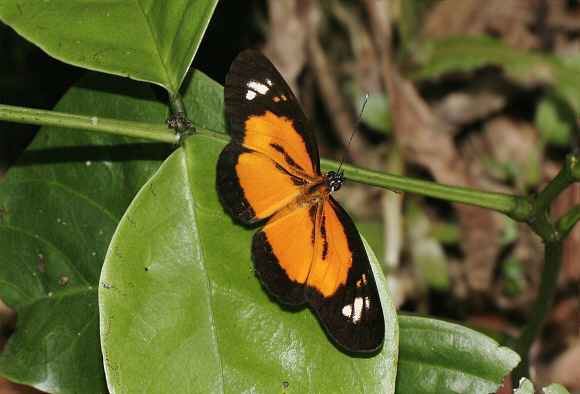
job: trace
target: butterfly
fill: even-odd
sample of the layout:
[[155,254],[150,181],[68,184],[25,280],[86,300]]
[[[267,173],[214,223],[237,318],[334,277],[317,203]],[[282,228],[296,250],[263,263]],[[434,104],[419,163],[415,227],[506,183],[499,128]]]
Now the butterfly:
[[349,351],[370,352],[380,348],[384,339],[385,327],[381,303],[367,254],[360,236],[351,218],[330,193],[339,189],[344,179],[343,173],[330,172],[322,175],[316,140],[303,110],[286,82],[266,56],[255,50],[246,50],[238,55],[227,72],[224,94],[232,137],[219,156],[216,173],[216,188],[222,203],[233,216],[248,224],[268,219],[265,225],[254,234],[251,249],[255,270],[265,288],[282,303],[292,305],[310,304],[329,335],[339,346]]

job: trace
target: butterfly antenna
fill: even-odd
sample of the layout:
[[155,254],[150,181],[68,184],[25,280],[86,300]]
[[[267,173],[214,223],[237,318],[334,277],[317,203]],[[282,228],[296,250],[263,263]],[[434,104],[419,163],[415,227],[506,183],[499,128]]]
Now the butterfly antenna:
[[353,131],[346,147],[340,164],[338,168],[337,173],[340,173],[340,169],[346,157],[348,150],[353,138],[358,125],[361,119],[362,115],[362,114],[367,103],[369,97],[369,93],[367,92],[364,99],[361,110],[358,117],[353,129]]

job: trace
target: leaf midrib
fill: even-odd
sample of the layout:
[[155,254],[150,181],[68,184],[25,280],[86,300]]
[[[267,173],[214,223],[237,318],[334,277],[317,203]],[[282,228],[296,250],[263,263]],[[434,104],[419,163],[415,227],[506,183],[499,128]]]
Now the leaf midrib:
[[[198,230],[197,237],[199,241],[200,248],[199,252],[203,261],[203,268],[205,284],[207,291],[208,308],[211,316],[210,323],[217,349],[216,355],[219,359],[220,367],[219,375],[220,377],[219,386],[222,393],[224,393],[224,365],[220,350],[218,331],[216,324],[216,319],[213,305],[212,290],[211,283],[205,263],[205,258],[203,250],[203,243],[201,239],[202,236]],[[185,173],[188,191],[191,198],[187,200],[189,212],[192,218],[196,218],[196,200],[194,197],[193,199],[194,193],[190,180],[192,179],[189,172],[192,170],[187,162],[187,148],[181,147],[184,151],[182,161],[185,169]],[[195,226],[198,227],[197,220],[194,220]]]
[[[148,16],[145,10],[141,1],[137,1],[139,8],[143,15],[147,23],[147,26],[149,30],[151,38],[155,46],[156,51],[159,61],[162,66],[166,81],[167,85],[166,88],[169,92],[172,96],[176,89],[172,84],[168,70],[167,63],[166,59],[163,59],[161,51],[158,40],[156,38],[155,31],[151,25],[151,21]],[[171,51],[168,52],[171,54]]]

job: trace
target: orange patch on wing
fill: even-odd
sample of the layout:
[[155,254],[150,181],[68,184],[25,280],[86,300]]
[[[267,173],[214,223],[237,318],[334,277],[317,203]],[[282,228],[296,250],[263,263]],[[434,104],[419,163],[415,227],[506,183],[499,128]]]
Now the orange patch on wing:
[[[311,178],[317,175],[314,169],[304,140],[296,131],[293,126],[293,122],[284,117],[280,117],[269,111],[265,111],[264,115],[256,116],[258,115],[250,116],[246,121],[244,139],[242,145],[245,147],[268,156],[291,173],[305,177]],[[273,147],[273,145],[285,149],[287,154],[291,160],[299,166],[301,170],[289,163],[286,155]]]
[[[326,298],[332,296],[340,285],[346,285],[348,272],[352,262],[352,252],[349,248],[346,234],[343,226],[328,202],[328,198],[322,197],[315,205],[309,204],[299,207],[293,204],[278,211],[269,221],[263,230],[280,266],[285,272],[289,279],[313,287]],[[316,211],[315,218],[310,217],[311,208]]]
[[308,285],[314,287],[325,297],[331,297],[336,291],[340,285],[346,285],[348,272],[352,264],[353,258],[352,252],[349,248],[349,244],[344,227],[329,202],[327,197],[320,204],[316,225],[315,248],[315,257],[312,263],[310,274],[308,278]]
[[305,283],[308,277],[314,250],[311,237],[314,225],[313,221],[309,213],[311,206],[307,205],[300,208],[293,210],[287,207],[276,213],[268,222],[261,231],[266,235],[268,242],[272,248],[272,252],[276,257],[281,268],[283,269],[290,280],[300,283]]
[[272,160],[260,154],[253,152],[249,152],[240,154],[236,168],[236,172],[245,197],[254,211],[257,217],[261,218],[265,218],[270,216],[296,198],[301,193],[301,187],[295,184],[292,177],[280,170]]

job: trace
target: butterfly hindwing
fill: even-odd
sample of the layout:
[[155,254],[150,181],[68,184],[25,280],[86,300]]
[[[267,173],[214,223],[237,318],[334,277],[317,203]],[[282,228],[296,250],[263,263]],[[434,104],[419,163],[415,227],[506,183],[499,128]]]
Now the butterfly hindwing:
[[264,227],[254,234],[252,246],[252,254],[256,271],[262,282],[269,292],[286,304],[299,305],[306,302],[306,282],[314,252],[313,241],[314,219],[309,205],[296,210],[291,210],[284,208],[275,214]]
[[252,250],[256,270],[266,288],[284,303],[295,305],[309,302],[332,338],[344,348],[355,351],[374,351],[381,346],[384,336],[384,322],[379,296],[366,252],[355,226],[341,206],[332,197],[328,196],[315,203],[295,210],[283,209],[271,218],[265,226],[254,235]]
[[368,257],[360,236],[351,218],[332,196],[330,196],[321,203],[319,218],[317,222],[317,252],[313,261],[306,291],[306,296],[328,332],[338,343],[347,349],[355,351],[375,351],[381,346],[384,338],[385,327],[381,303]]

